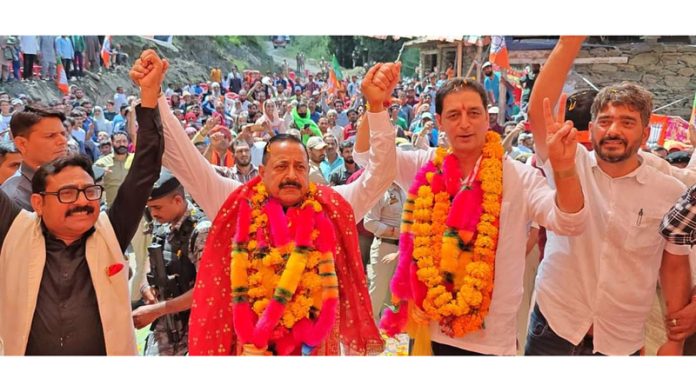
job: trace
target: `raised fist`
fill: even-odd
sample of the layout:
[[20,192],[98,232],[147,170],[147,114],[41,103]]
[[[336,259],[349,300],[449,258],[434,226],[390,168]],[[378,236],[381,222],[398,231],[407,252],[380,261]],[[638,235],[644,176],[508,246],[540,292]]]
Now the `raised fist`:
[[389,101],[393,91],[400,78],[401,62],[395,63],[378,63],[372,66],[364,78],[361,85],[361,91],[369,105],[371,112],[380,112],[384,110],[384,102]]

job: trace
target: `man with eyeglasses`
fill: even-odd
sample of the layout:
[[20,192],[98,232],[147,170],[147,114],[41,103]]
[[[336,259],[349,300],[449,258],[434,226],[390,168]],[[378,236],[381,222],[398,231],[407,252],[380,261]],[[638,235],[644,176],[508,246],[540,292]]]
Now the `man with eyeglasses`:
[[63,156],[40,167],[33,176],[31,184],[31,205],[36,212],[25,211],[0,191],[0,337],[4,342],[6,355],[136,355],[136,346],[128,285],[128,269],[123,254],[138,226],[151,189],[160,172],[164,144],[161,121],[157,109],[157,98],[143,94],[142,105],[136,108],[140,128],[137,140],[137,153],[132,167],[108,210],[100,213],[99,205],[104,189],[95,183],[92,167],[88,159],[81,156]]

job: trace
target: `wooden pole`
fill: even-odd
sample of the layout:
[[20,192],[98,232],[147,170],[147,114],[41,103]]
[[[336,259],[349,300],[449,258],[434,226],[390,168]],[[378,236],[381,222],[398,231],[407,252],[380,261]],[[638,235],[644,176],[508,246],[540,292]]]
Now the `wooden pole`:
[[507,77],[507,70],[502,68],[500,72],[499,91],[499,95],[498,102],[499,112],[497,120],[499,125],[503,125],[505,121],[506,107],[506,89],[507,91],[506,85],[504,81]]
[[463,63],[462,48],[463,44],[461,40],[457,43],[456,61],[457,65],[456,75],[457,77],[461,77],[462,72],[462,61]]
[[[470,77],[475,65],[476,65],[479,60],[480,57],[482,52],[482,47],[478,46],[476,55],[474,57],[465,77],[467,79]],[[477,80],[480,80],[480,78],[477,71]]]

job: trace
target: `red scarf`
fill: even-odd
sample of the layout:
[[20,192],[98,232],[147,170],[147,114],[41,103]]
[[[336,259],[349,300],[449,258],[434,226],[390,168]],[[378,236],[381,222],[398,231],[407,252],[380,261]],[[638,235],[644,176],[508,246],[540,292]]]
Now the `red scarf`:
[[[220,209],[210,230],[197,275],[189,324],[189,355],[238,355],[242,348],[237,342],[232,321],[230,269],[231,243],[235,233],[240,201],[249,200],[254,193],[253,187],[262,179],[258,176],[233,192]],[[325,342],[315,350],[317,355],[340,355],[339,340],[343,345],[347,355],[372,355],[382,353],[384,345],[374,321],[358,244],[355,222],[351,206],[337,193],[327,186],[318,185],[316,197],[331,220],[337,235],[337,242],[334,254],[339,287],[340,305],[337,322]]]

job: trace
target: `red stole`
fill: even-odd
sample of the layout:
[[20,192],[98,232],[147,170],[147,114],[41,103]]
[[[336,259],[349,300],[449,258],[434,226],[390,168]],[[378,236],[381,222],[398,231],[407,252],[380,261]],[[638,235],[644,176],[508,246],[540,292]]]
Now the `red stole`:
[[[250,199],[254,192],[253,187],[262,179],[258,176],[233,192],[220,209],[209,232],[205,249],[199,264],[189,325],[189,355],[238,355],[241,351],[241,344],[237,344],[232,321],[230,268],[231,242],[237,226],[236,221],[240,202]],[[382,353],[384,345],[374,321],[364,272],[360,256],[354,216],[351,206],[337,193],[327,186],[318,185],[317,198],[331,220],[337,235],[337,244],[334,252],[336,272],[338,276],[340,304],[337,322],[326,341],[315,350],[316,355],[340,355],[339,340],[343,345],[347,355],[372,355]]]

